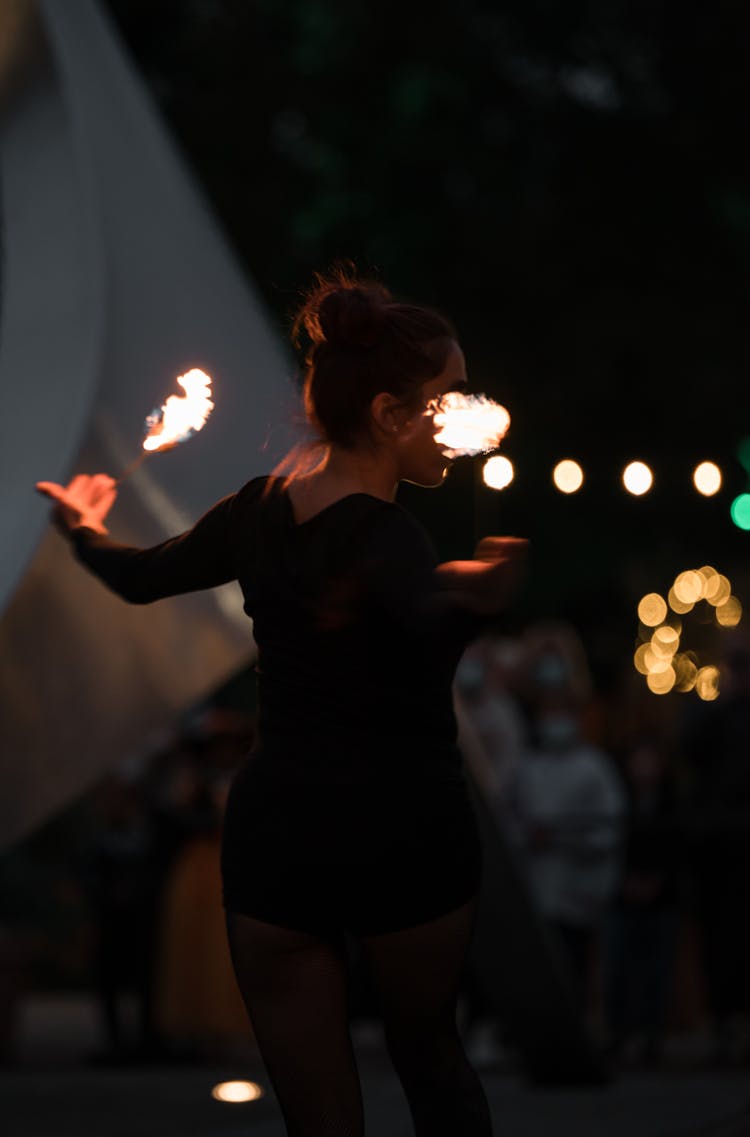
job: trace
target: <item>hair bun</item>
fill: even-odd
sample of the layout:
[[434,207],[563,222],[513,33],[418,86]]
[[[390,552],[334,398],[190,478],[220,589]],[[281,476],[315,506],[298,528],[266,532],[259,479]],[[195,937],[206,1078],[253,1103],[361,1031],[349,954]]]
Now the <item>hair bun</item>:
[[382,296],[379,290],[359,287],[335,288],[325,296],[320,304],[318,318],[321,330],[327,342],[367,348],[373,347],[379,340],[386,322],[386,310],[384,302],[388,295],[384,288]]

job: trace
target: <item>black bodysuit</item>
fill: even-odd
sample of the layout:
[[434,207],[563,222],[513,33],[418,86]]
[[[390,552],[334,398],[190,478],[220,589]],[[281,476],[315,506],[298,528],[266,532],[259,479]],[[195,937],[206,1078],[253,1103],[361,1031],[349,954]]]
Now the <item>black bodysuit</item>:
[[363,493],[348,495],[298,525],[280,479],[257,478],[211,508],[189,532],[149,549],[127,548],[85,528],[74,531],[76,556],[118,594],[135,604],[238,580],[255,627],[259,692],[258,742],[232,784],[224,822],[221,863],[226,908],[300,930],[337,935],[344,927],[358,936],[398,930],[448,912],[477,892],[481,871],[481,846],[456,739],[451,682],[465,645],[480,631],[482,619],[457,607],[438,589],[433,572],[438,558],[424,530],[401,506]]

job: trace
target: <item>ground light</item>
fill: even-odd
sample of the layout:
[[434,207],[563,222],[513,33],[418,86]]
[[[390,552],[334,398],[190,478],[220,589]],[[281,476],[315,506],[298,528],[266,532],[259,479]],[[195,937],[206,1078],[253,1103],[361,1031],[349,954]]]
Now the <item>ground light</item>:
[[228,1103],[241,1103],[256,1100],[263,1096],[264,1091],[257,1083],[242,1081],[230,1081],[215,1085],[211,1091],[211,1096],[216,1100]]

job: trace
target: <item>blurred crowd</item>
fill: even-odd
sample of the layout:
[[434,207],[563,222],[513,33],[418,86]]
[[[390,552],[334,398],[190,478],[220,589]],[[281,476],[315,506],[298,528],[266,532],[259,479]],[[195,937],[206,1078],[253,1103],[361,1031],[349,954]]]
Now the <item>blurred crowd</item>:
[[0,962],[0,1055],[13,1061],[14,1006],[31,990],[87,989],[95,993],[99,1043],[87,1057],[96,1064],[200,1058],[248,1036],[248,1022],[236,986],[226,942],[221,896],[219,853],[223,811],[232,776],[253,743],[254,721],[245,713],[207,705],[105,777],[60,823],[51,827],[8,858],[0,882],[8,949]]
[[[750,640],[739,630],[725,637],[720,698],[705,703],[694,695],[665,701],[617,690],[609,700],[596,692],[582,641],[570,624],[551,622],[530,626],[518,640],[491,636],[473,645],[462,659],[456,686],[465,716],[482,746],[481,789],[527,888],[553,951],[563,966],[582,1016],[611,1062],[653,1066],[663,1060],[667,1032],[701,1027],[709,1040],[703,1054],[712,1065],[750,1064]],[[478,1028],[477,1058],[491,1057],[503,1038],[502,1023],[481,1021],[472,992],[470,1023]]]
[[[456,683],[458,709],[480,743],[483,763],[473,774],[585,1023],[613,1064],[658,1064],[668,1035],[702,1027],[710,1041],[705,1057],[722,1064],[750,1064],[750,765],[750,642],[739,632],[727,634],[720,698],[710,703],[687,697],[665,701],[597,691],[584,647],[572,625],[537,623],[516,637],[490,636],[472,645],[461,662]],[[50,901],[35,874],[61,835],[23,849],[0,876],[0,1048],[7,1061],[13,1059],[13,1007],[22,991],[62,982],[95,992],[101,1042],[90,1059],[102,1063],[198,1055],[252,1034],[231,971],[221,907],[219,848],[224,805],[232,776],[253,744],[254,719],[246,713],[208,705],[124,767],[113,770],[78,808],[58,871],[67,918],[45,927]],[[509,1040],[475,980],[465,992],[463,1027],[474,1062],[496,1062]],[[352,1016],[367,1019],[375,1009],[352,942]],[[55,972],[48,961],[66,938],[72,962]],[[643,711],[658,705],[672,709],[660,717]]]

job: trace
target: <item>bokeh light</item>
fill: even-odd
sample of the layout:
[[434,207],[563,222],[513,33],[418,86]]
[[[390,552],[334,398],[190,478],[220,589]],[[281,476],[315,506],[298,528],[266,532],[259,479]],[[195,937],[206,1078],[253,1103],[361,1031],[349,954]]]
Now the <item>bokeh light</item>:
[[689,570],[679,574],[675,580],[673,586],[674,593],[677,599],[684,604],[694,604],[703,597],[706,582],[701,574],[694,570]]
[[698,492],[705,496],[711,496],[717,493],[721,487],[722,483],[722,474],[720,469],[714,462],[706,461],[699,464],[696,468],[693,475],[693,482]]
[[483,480],[488,487],[497,490],[505,489],[514,479],[514,467],[510,460],[502,455],[494,455],[485,462],[483,468]]
[[642,623],[649,627],[655,627],[663,622],[667,614],[667,605],[662,596],[657,593],[649,593],[642,598],[638,606],[638,616]]
[[713,701],[719,696],[719,671],[717,667],[713,666],[704,666],[699,669],[696,676],[695,685],[695,689],[698,696],[705,701]]
[[558,490],[567,494],[575,493],[582,486],[584,478],[582,469],[578,463],[571,459],[566,459],[559,462],[555,467],[553,473],[553,481]]
[[676,674],[676,690],[682,693],[686,693],[694,689],[698,670],[696,663],[691,659],[687,653],[679,653],[675,657],[673,663]]
[[741,600],[732,593],[730,580],[709,564],[677,573],[667,596],[667,604],[659,593],[647,593],[638,603],[638,638],[633,657],[634,668],[645,677],[649,691],[662,695],[674,690],[684,693],[694,690],[703,701],[711,701],[719,696],[719,669],[713,665],[701,666],[696,651],[681,649],[683,620],[672,613],[686,614],[703,602],[697,621],[705,625],[713,614],[714,627],[733,628],[740,622],[743,612]]
[[666,694],[674,688],[676,681],[676,674],[674,668],[669,664],[664,670],[657,672],[650,672],[646,679],[647,684],[650,690],[655,694],[661,695]]
[[730,507],[730,512],[732,520],[737,527],[743,530],[750,530],[750,493],[742,493],[735,498]]
[[656,629],[651,639],[651,648],[654,654],[657,658],[671,660],[679,646],[679,636],[676,630],[666,625]]
[[715,609],[715,615],[717,623],[724,627],[734,627],[740,622],[742,615],[742,604],[736,596],[730,595],[729,598]]
[[702,597],[707,598],[712,587],[714,579],[719,575],[716,569],[709,565],[705,565],[696,570],[703,578],[705,583]]
[[721,574],[717,573],[706,583],[705,598],[710,605],[717,607],[723,604],[729,599],[731,592],[731,584],[727,577]]
[[653,475],[650,469],[646,464],[639,461],[636,461],[629,464],[625,469],[622,476],[623,483],[628,492],[636,496],[642,495],[649,491],[653,483]]
[[257,1083],[242,1081],[230,1081],[215,1085],[211,1091],[211,1095],[215,1100],[232,1103],[238,1103],[256,1100],[263,1095],[263,1090]]
[[688,613],[693,609],[694,605],[693,603],[686,603],[682,601],[677,597],[673,585],[670,589],[667,597],[669,606],[675,613],[682,615]]
[[737,456],[747,473],[750,474],[750,437],[745,437],[740,442],[737,448]]

